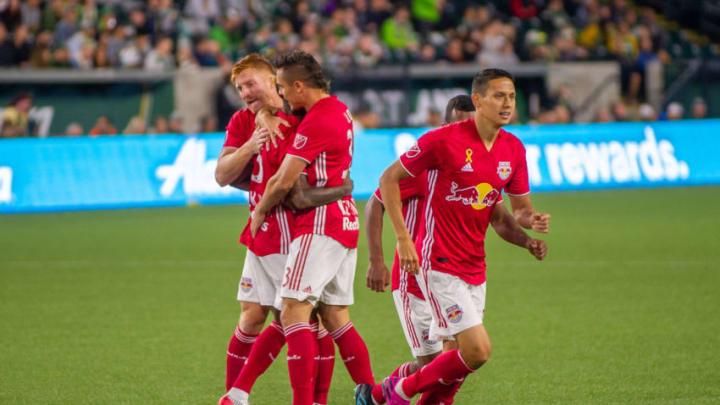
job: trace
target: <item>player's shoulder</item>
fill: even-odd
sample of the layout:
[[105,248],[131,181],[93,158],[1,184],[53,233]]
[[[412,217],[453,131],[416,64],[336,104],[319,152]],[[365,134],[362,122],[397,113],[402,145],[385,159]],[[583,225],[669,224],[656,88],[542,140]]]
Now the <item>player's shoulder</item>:
[[233,129],[245,127],[249,124],[254,122],[255,118],[255,114],[249,109],[246,108],[241,110],[236,111],[231,117],[227,125],[228,129],[233,128]]
[[501,128],[499,134],[499,139],[504,143],[515,149],[524,149],[524,145],[522,141],[515,135],[505,129]]

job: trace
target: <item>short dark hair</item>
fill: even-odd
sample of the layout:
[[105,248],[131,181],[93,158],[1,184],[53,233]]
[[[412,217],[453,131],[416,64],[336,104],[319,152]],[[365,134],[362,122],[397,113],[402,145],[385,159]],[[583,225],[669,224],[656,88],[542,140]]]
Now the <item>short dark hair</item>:
[[329,92],[330,84],[325,78],[320,65],[311,54],[303,51],[296,50],[278,55],[275,59],[274,64],[278,70],[283,69],[290,82],[301,81],[309,87],[324,90],[322,91]]
[[492,68],[488,68],[490,69],[485,69],[475,75],[472,82],[472,86],[471,93],[478,93],[483,95],[487,89],[488,83],[492,80],[500,78],[509,78],[514,84],[514,77],[508,72],[504,70],[500,69]]
[[475,107],[472,101],[472,98],[468,95],[459,95],[450,99],[446,107],[445,114],[444,118],[446,123],[449,123],[452,117],[453,110],[456,110],[466,112],[471,112],[475,111]]

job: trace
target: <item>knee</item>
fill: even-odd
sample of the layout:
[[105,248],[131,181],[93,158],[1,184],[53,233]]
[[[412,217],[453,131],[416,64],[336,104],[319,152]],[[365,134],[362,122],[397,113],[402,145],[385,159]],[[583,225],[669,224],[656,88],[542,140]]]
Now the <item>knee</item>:
[[478,369],[489,360],[491,352],[491,346],[488,344],[478,344],[467,347],[460,347],[460,354],[462,358],[465,362],[467,366],[473,369]]
[[261,331],[266,319],[267,311],[258,304],[254,303],[244,303],[242,305],[242,310],[239,321],[239,326],[244,333],[257,334]]
[[340,328],[349,322],[350,322],[349,313],[346,306],[331,306],[321,305],[318,312],[319,315],[323,324],[328,331],[334,331]]

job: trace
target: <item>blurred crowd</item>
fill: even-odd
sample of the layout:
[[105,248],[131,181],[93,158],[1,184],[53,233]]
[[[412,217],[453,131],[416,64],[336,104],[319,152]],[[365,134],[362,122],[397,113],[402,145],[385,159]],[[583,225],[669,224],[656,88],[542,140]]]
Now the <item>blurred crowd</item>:
[[[404,63],[460,64],[475,63],[491,66],[507,66],[518,62],[539,61],[617,60],[621,65],[624,102],[632,117],[650,116],[643,104],[645,66],[654,61],[665,63],[677,58],[718,57],[717,48],[704,38],[673,26],[650,8],[637,8],[629,0],[409,0],[401,1],[379,0],[146,0],[0,0],[0,67],[14,67],[94,69],[111,68],[163,71],[218,66],[227,70],[237,58],[250,52],[259,52],[268,56],[291,49],[300,49],[311,53],[327,67],[337,69]],[[537,122],[565,122],[571,120],[572,112],[560,97],[556,104],[532,118]],[[623,119],[614,106],[606,106],[598,115],[598,120]],[[695,104],[686,109],[695,111]]]

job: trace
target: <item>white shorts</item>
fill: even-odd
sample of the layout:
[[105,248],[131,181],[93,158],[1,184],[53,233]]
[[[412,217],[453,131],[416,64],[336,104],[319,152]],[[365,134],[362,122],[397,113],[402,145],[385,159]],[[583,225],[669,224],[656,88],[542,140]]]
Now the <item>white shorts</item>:
[[293,298],[299,301],[309,301],[314,307],[318,301],[330,305],[344,306],[353,304],[353,287],[358,249],[346,247],[330,237],[324,235],[304,234],[292,241],[285,269],[281,294],[281,298]]
[[279,254],[272,254],[264,256],[257,256],[249,250],[247,250],[242,275],[239,284],[237,297],[238,301],[258,303],[263,306],[274,306],[279,310],[279,289],[281,284],[285,264],[287,260],[287,255]]
[[412,294],[395,289],[392,293],[395,304],[406,339],[409,346],[414,357],[430,355],[442,351],[443,346],[442,342],[431,340],[429,336],[432,319],[432,315],[428,303]]
[[442,272],[431,270],[425,274],[421,268],[418,274],[418,283],[430,306],[433,320],[430,329],[430,338],[434,340],[454,340],[455,335],[474,326],[482,324],[485,309],[486,283],[479,285],[470,285],[458,277]]

